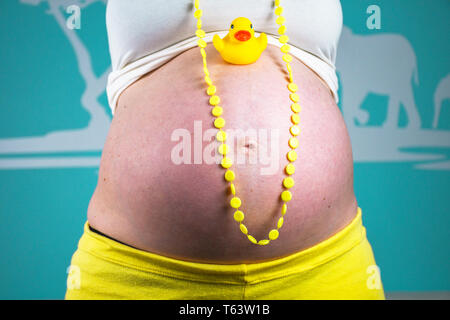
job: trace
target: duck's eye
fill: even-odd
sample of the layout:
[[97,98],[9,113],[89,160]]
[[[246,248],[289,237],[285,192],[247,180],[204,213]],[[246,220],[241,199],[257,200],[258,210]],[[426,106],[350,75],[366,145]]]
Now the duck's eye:
[[232,23],[230,27],[232,29],[234,29],[234,25]]
[[253,29],[253,25],[251,23],[250,28]]

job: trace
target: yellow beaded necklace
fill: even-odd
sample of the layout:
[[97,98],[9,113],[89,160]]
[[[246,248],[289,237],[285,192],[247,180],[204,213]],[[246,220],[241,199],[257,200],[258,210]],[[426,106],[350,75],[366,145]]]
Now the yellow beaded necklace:
[[285,17],[281,16],[283,9],[280,5],[280,0],[275,0],[275,13],[277,17],[276,22],[279,26],[278,33],[280,34],[279,41],[282,43],[281,50],[283,54],[282,59],[286,64],[287,70],[289,74],[289,82],[287,87],[290,92],[290,100],[293,102],[290,107],[293,113],[290,120],[293,124],[290,128],[290,132],[292,136],[287,143],[291,149],[287,154],[287,158],[289,162],[285,168],[285,173],[289,176],[283,179],[283,185],[285,189],[281,194],[282,205],[281,216],[278,221],[276,229],[272,229],[268,234],[268,239],[264,239],[257,241],[253,236],[249,234],[247,227],[242,223],[244,219],[244,213],[239,209],[241,206],[241,199],[236,196],[236,189],[234,184],[235,174],[231,169],[232,161],[227,155],[229,147],[225,143],[227,136],[224,130],[225,124],[225,120],[221,116],[224,110],[219,105],[220,99],[216,92],[216,87],[214,86],[207,68],[205,48],[207,44],[202,38],[205,37],[205,32],[201,29],[202,25],[201,17],[203,12],[199,7],[199,0],[194,0],[194,16],[197,20],[197,30],[195,34],[199,38],[197,42],[203,59],[203,68],[205,76],[205,81],[208,86],[206,93],[210,96],[209,103],[213,106],[211,113],[215,117],[214,126],[219,130],[215,139],[221,143],[217,150],[223,157],[221,161],[221,165],[226,171],[224,175],[225,180],[230,183],[230,190],[233,196],[230,201],[230,206],[237,211],[234,212],[234,220],[238,222],[241,231],[252,243],[260,245],[267,245],[270,241],[278,238],[279,234],[278,230],[282,227],[287,209],[287,204],[292,198],[292,194],[288,189],[294,186],[294,181],[292,177],[295,171],[295,167],[293,163],[297,158],[297,154],[295,150],[299,144],[297,137],[300,132],[299,124],[300,118],[298,114],[301,109],[298,103],[300,97],[295,92],[299,89],[293,81],[292,69],[290,63],[293,58],[289,53],[290,47],[287,43],[289,39],[286,34]]

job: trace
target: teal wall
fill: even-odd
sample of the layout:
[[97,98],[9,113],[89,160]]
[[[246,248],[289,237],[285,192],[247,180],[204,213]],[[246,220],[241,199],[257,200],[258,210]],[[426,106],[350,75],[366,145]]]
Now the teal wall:
[[[0,6],[0,159],[0,299],[63,299],[67,270],[85,221],[88,202],[96,184],[102,142],[111,118],[104,91],[94,95],[91,102],[81,101],[81,97],[91,86],[101,86],[92,82],[108,72],[110,63],[105,26],[105,4],[101,1],[87,1],[81,12],[81,30],[69,31],[50,8],[56,8],[64,19],[69,16],[56,4],[62,1],[18,0],[2,0]],[[409,122],[407,112],[400,107],[398,126],[385,131],[382,126],[386,117],[390,95],[370,87],[359,105],[360,109],[369,112],[370,116],[366,124],[346,117],[352,140],[355,163],[355,191],[382,276],[386,291],[421,291],[450,290],[450,200],[450,91],[443,80],[450,72],[450,43],[449,38],[450,0],[373,1],[343,0],[344,23],[354,34],[370,40],[369,36],[378,36],[386,46],[384,52],[392,50],[393,61],[384,63],[386,79],[392,79],[391,73],[404,59],[395,59],[395,46],[383,41],[386,34],[396,34],[407,40],[415,54],[419,78],[419,85],[412,80],[408,84],[413,90],[415,104],[421,119],[421,127],[405,132]],[[370,30],[366,28],[367,8],[372,3],[381,8],[381,30]],[[340,52],[344,67],[338,70],[343,92],[350,94],[356,89],[343,80],[350,64],[345,59],[350,53]],[[437,128],[432,126],[435,109],[434,99],[439,85],[445,89]],[[392,146],[391,136],[402,137],[390,154],[384,149],[386,145]],[[97,142],[83,137],[89,128],[100,137]],[[79,48],[86,48],[91,61],[79,60]],[[361,70],[360,84],[376,76]],[[367,66],[378,62],[375,55],[363,57]],[[89,77],[80,73],[80,65],[89,66]],[[345,114],[345,102],[349,100],[344,96],[339,106]],[[88,106],[97,106],[95,121]],[[373,134],[377,143],[370,143]],[[381,139],[388,132],[388,139]],[[71,135],[57,135],[65,132]]]

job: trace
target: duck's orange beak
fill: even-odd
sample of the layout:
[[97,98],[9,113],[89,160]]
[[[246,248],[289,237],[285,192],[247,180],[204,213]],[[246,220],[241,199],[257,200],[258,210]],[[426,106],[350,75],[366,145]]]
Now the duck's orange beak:
[[251,37],[251,33],[249,31],[243,30],[237,31],[234,35],[235,38],[240,41],[246,41],[250,39]]

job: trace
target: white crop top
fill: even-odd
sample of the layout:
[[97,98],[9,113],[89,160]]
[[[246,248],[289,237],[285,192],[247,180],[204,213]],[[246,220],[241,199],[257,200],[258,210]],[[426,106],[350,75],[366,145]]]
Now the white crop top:
[[[193,15],[193,0],[108,0],[106,16],[107,31],[112,65],[112,71],[109,75],[106,89],[109,103],[113,114],[120,94],[130,85],[144,75],[166,63],[175,56],[186,50],[197,46],[196,27],[196,20]],[[286,17],[286,28],[292,55],[298,58],[318,74],[328,85],[332,91],[336,102],[338,102],[338,84],[335,68],[337,46],[342,28],[342,9],[339,0],[284,0],[281,5],[285,8],[282,16]],[[275,19],[273,0],[201,0],[200,5],[203,11],[202,28],[206,33],[205,42],[211,42],[214,34],[224,37],[227,33],[232,20],[241,16],[249,18],[252,22],[255,29],[255,37],[261,32],[267,33],[268,43],[280,47]]]

